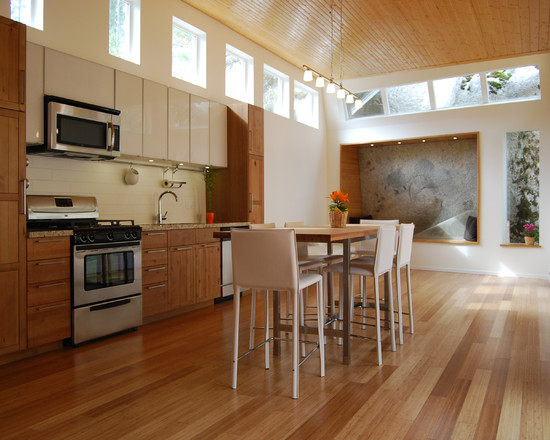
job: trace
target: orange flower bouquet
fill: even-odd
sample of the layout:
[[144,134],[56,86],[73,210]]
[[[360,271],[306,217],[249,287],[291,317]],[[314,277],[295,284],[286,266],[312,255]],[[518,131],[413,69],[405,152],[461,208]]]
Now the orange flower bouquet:
[[331,227],[337,227],[342,228],[346,226],[348,213],[348,208],[347,204],[349,203],[348,193],[344,194],[343,192],[338,190],[339,191],[334,191],[330,194],[330,198],[333,202],[329,205],[329,209],[330,223]]
[[334,191],[329,195],[333,202],[329,206],[329,211],[346,212],[348,211],[347,203],[349,203],[348,193],[344,194],[343,192],[338,190],[339,191]]

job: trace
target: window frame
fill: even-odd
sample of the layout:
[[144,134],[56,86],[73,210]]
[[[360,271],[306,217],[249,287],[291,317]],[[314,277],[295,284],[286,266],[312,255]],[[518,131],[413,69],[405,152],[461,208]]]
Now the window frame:
[[[116,57],[140,65],[140,42],[141,20],[141,0],[109,0],[109,45],[108,50],[109,54]],[[118,54],[112,51],[110,40],[113,32],[118,33],[120,28],[115,29],[111,28],[111,7],[114,2],[127,4],[129,8],[129,16],[128,21],[129,35],[127,43],[127,50],[122,52],[118,46],[119,53]]]
[[[316,129],[319,129],[320,122],[319,107],[319,92],[296,80],[294,80],[293,99],[293,106],[294,112],[293,119],[297,122],[304,124]],[[298,119],[298,115],[296,111],[296,90],[299,89],[303,92],[305,92],[312,96],[311,109],[311,114],[313,115],[311,119],[311,123]]]
[[272,111],[266,108],[266,96],[265,91],[266,77],[266,73],[271,75],[277,78],[278,82],[277,90],[278,90],[276,103],[272,112],[284,117],[289,118],[290,110],[289,96],[290,86],[290,80],[289,76],[272,67],[267,64],[264,64],[264,79],[263,108],[268,111]]
[[[14,6],[10,0],[10,18],[15,21],[17,21],[26,25],[42,31],[44,30],[43,21],[44,23],[44,0],[18,0],[18,7],[14,7]],[[30,12],[22,19],[21,14],[21,6],[24,5],[29,8]]]
[[[174,16],[172,18],[172,66],[171,73],[172,77],[206,88],[206,80],[207,36],[206,32],[186,22],[178,17]],[[174,57],[175,50],[181,46],[176,47],[175,44],[174,33],[176,29],[191,35],[196,40],[195,41],[192,57],[191,68],[192,74],[188,75],[182,74],[181,76],[175,69]]]
[[[226,44],[226,54],[225,77],[225,96],[250,104],[254,104],[254,57],[253,57],[229,44]],[[227,57],[230,55],[239,58],[244,62],[244,77],[242,80],[244,83],[242,94],[234,89],[228,89],[228,76]]]

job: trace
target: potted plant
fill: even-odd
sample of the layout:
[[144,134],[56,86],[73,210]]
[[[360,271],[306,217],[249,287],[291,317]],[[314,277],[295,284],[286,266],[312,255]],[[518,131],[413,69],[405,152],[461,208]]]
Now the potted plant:
[[329,210],[330,222],[331,227],[338,227],[342,228],[346,226],[348,213],[348,208],[347,204],[349,204],[348,193],[344,194],[343,192],[338,190],[339,191],[333,191],[329,196],[332,202],[329,206]]
[[528,223],[523,225],[523,229],[522,234],[524,238],[526,244],[531,246],[535,244],[535,241],[538,241],[539,236],[539,232],[537,227],[533,224],[532,223]]
[[205,167],[203,171],[203,175],[205,183],[206,192],[207,200],[207,210],[206,215],[207,223],[213,223],[214,219],[214,214],[212,206],[212,195],[214,190],[215,178],[217,174],[217,171],[209,167]]

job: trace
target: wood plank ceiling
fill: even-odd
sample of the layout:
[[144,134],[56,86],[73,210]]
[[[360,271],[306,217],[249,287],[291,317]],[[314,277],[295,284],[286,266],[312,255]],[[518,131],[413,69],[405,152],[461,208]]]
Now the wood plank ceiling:
[[182,0],[296,66],[301,67],[305,64],[327,76],[331,74],[331,21],[333,25],[333,69],[335,81],[340,79],[340,45],[343,45],[343,78],[355,78],[401,71],[420,69],[546,52],[550,51],[550,0]]

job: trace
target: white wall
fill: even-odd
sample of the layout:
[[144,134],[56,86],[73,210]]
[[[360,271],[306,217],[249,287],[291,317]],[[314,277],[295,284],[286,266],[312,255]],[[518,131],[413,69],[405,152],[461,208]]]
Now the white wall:
[[[329,187],[337,188],[339,180],[339,146],[343,144],[402,139],[455,133],[480,132],[480,172],[481,180],[479,245],[456,245],[429,243],[416,243],[413,252],[413,266],[418,268],[542,277],[548,277],[550,269],[550,172],[550,122],[550,55],[541,55],[421,71],[409,72],[355,80],[346,82],[346,87],[359,91],[395,85],[531,64],[540,65],[542,100],[514,103],[487,105],[478,107],[436,111],[427,113],[396,116],[364,118],[346,121],[341,106],[327,104],[328,136],[329,159],[328,178]],[[541,248],[503,247],[506,210],[504,163],[505,132],[536,129],[541,132],[540,168],[540,224]]]
[[[302,71],[179,0],[141,0],[141,64],[137,65],[108,55],[108,12],[109,0],[45,0],[44,32],[28,27],[27,34],[28,41],[120,70],[229,105],[236,101],[225,96],[225,44],[230,44],[254,57],[255,73],[255,105],[262,107],[263,77],[263,63],[267,64],[290,76],[292,92],[294,79],[301,80]],[[321,128],[317,130],[265,111],[265,222],[275,221],[281,225],[288,220],[302,220],[313,223],[326,222],[326,149],[324,115],[321,114]],[[31,182],[29,193],[34,194],[57,194],[96,195],[102,218],[132,218],[141,223],[151,223],[156,215],[157,198],[164,189],[160,185],[163,175],[163,169],[134,165],[140,171],[140,182],[133,187],[123,184],[122,176],[128,164],[85,162],[65,159],[30,156],[30,163],[27,174]],[[173,15],[205,31],[207,35],[207,89],[202,88],[171,77],[171,28]],[[200,173],[188,171],[177,171],[175,178],[188,181],[187,185],[175,191],[181,200],[177,204],[169,197],[163,198],[163,207],[168,210],[168,221],[175,222],[205,221],[204,184]],[[0,0],[0,14],[9,17],[9,0]]]

